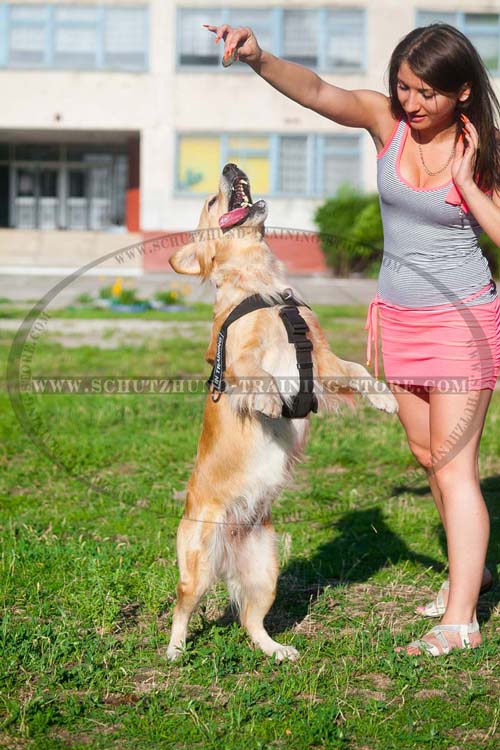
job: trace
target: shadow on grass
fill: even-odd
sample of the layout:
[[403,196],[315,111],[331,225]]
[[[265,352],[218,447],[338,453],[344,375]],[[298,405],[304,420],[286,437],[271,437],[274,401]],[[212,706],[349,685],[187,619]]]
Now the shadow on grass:
[[[493,576],[493,586],[491,590],[480,598],[478,605],[478,618],[481,623],[488,621],[500,601],[500,581],[497,570],[497,562],[500,558],[500,475],[494,475],[483,479],[480,483],[482,493],[490,515],[490,540],[487,557],[487,565]],[[417,487],[406,485],[397,485],[392,488],[391,495],[397,496],[409,492],[415,495],[423,496],[431,493],[427,483]],[[447,546],[445,533],[441,523],[436,523],[436,532],[442,550],[445,556],[447,555]],[[437,569],[442,569],[441,564]]]
[[340,534],[321,546],[311,558],[292,560],[281,574],[278,584],[278,594],[270,617],[269,632],[289,628],[305,617],[310,607],[320,596],[325,587],[367,582],[379,570],[389,565],[396,565],[403,561],[413,561],[425,567],[443,567],[434,558],[413,552],[402,538],[388,527],[380,508],[374,507],[368,509],[351,511],[343,515],[332,527]]
[[[271,636],[293,626],[304,619],[310,608],[318,600],[326,586],[332,587],[367,582],[376,572],[385,567],[407,561],[417,563],[425,568],[431,567],[444,572],[444,566],[432,557],[413,552],[402,538],[390,530],[379,507],[347,512],[331,527],[337,532],[334,538],[321,546],[311,558],[292,560],[283,570],[279,578],[276,600],[266,620],[266,627]],[[481,622],[488,621],[500,598],[500,588],[496,567],[492,562],[499,558],[500,515],[500,476],[493,476],[481,481],[481,487],[491,515],[491,540],[489,560],[494,577],[494,586],[487,596],[481,597],[478,608],[478,617]],[[216,622],[207,622],[190,635],[188,640],[194,640],[213,625],[226,626],[235,620],[235,614],[229,605]],[[400,494],[407,491],[417,494],[427,494],[428,487],[411,488],[402,486],[393,489],[392,494]],[[442,527],[438,525],[435,532],[439,534],[442,547],[446,552],[446,541]]]

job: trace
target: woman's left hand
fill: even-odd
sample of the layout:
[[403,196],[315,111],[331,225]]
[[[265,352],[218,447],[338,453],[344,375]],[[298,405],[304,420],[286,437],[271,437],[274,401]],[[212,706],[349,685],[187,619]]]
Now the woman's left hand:
[[457,186],[461,189],[466,189],[475,183],[473,177],[477,154],[479,147],[479,136],[475,127],[465,115],[461,115],[463,126],[463,134],[461,133],[458,139],[455,150],[455,156],[452,162],[451,169],[452,178]]

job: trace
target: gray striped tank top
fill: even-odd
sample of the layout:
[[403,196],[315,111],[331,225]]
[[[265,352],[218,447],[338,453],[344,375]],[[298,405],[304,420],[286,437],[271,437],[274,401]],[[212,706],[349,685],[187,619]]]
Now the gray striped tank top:
[[[378,296],[383,300],[399,306],[415,308],[453,303],[466,298],[484,288],[492,278],[489,266],[478,244],[481,228],[471,213],[464,213],[459,206],[445,202],[454,190],[452,181],[440,187],[425,189],[413,188],[400,174],[399,162],[409,130],[407,123],[401,119],[390,141],[378,157],[377,178],[384,235],[384,251],[378,283]],[[467,304],[474,305],[492,301],[496,295],[495,285]]]

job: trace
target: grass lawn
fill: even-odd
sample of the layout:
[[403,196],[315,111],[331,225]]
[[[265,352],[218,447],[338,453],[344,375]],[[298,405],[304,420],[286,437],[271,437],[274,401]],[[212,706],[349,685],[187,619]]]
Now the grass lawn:
[[[31,436],[19,425],[3,384],[0,394],[1,510],[0,748],[15,750],[218,748],[237,750],[265,748],[375,750],[499,749],[500,697],[500,636],[498,568],[500,557],[500,394],[495,393],[482,440],[481,478],[492,521],[489,566],[495,574],[495,587],[480,603],[484,648],[437,659],[398,657],[393,648],[423,634],[434,623],[413,615],[414,605],[426,602],[446,575],[444,541],[427,484],[410,453],[399,421],[360,403],[357,412],[314,420],[305,460],[297,467],[293,483],[275,504],[274,519],[279,538],[281,569],[277,600],[266,621],[274,638],[294,645],[302,653],[299,662],[278,664],[252,648],[228,609],[224,585],[216,585],[192,619],[187,651],[180,662],[171,665],[165,658],[177,579],[175,532],[182,509],[183,490],[193,464],[201,423],[203,395],[42,395],[33,397]],[[153,377],[208,376],[203,357],[208,341],[195,326],[192,340],[144,336],[142,341],[107,349],[91,345],[67,347],[43,336],[32,357],[33,375]],[[320,317],[335,352],[343,357],[364,362],[364,310],[360,308],[319,308]],[[6,361],[13,334],[0,331],[1,356]],[[185,321],[209,321],[209,309],[199,306]],[[169,316],[146,315],[160,321]]]

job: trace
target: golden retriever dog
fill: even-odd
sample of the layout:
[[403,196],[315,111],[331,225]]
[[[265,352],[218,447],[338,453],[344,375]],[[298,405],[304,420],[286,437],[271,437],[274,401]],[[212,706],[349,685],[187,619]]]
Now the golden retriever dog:
[[[214,364],[219,330],[229,314],[247,297],[257,294],[273,306],[252,311],[236,320],[227,330],[226,344],[225,391],[207,395],[195,466],[188,483],[185,509],[177,531],[177,552],[179,579],[168,656],[172,661],[181,654],[186,638],[189,618],[203,595],[217,578],[224,578],[243,625],[255,645],[278,660],[298,658],[297,649],[274,641],[264,627],[264,619],[275,599],[278,574],[276,539],[271,518],[271,504],[289,479],[292,466],[304,450],[310,419],[283,417],[283,402],[290,404],[298,388],[297,356],[279,313],[284,304],[282,294],[291,294],[280,263],[273,255],[263,236],[268,207],[263,200],[252,203],[248,177],[234,164],[226,164],[221,175],[218,193],[206,199],[193,241],[177,251],[169,261],[176,273],[197,275],[216,284],[216,295],[211,340],[205,359]],[[320,413],[336,411],[342,402],[352,403],[352,394],[362,392],[375,408],[395,413],[398,404],[385,384],[375,381],[363,366],[337,358],[331,351],[315,315],[295,290],[291,290],[308,328],[307,335],[313,346],[312,351],[314,393]],[[281,383],[295,384],[281,393]]]

